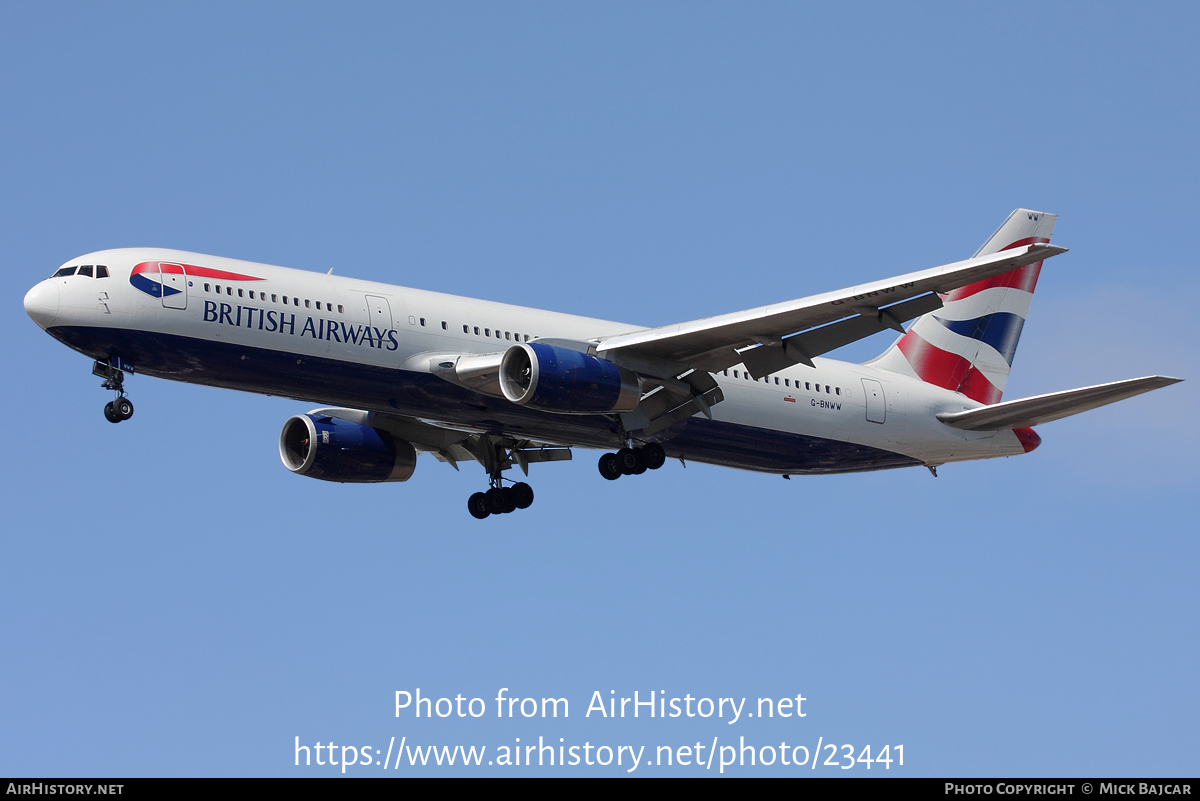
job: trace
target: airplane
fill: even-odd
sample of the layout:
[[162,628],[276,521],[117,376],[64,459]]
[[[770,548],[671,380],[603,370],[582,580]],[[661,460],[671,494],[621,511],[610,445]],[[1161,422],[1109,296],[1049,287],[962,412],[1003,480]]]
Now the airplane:
[[[1154,375],[1008,401],[1001,398],[1044,260],[1067,250],[1049,243],[1057,215],[1017,208],[971,258],[897,277],[762,307],[666,326],[649,328],[325,274],[166,249],[142,248],[103,250],[71,259],[26,293],[24,310],[48,334],[93,360],[93,372],[114,397],[104,408],[105,418],[116,424],[134,415],[123,381],[129,373],[297,399],[322,406],[286,420],[279,438],[280,460],[293,473],[334,482],[403,482],[413,475],[419,451],[451,465],[475,460],[486,470],[490,485],[468,497],[468,512],[478,520],[531,506],[531,485],[504,477],[509,468],[570,459],[575,448],[603,450],[598,471],[608,481],[659,469],[671,458],[793,477],[924,465],[935,476],[943,463],[1026,454],[1042,442],[1032,427],[1181,381]],[[823,354],[890,328],[899,336],[882,354],[861,364],[832,360]]]

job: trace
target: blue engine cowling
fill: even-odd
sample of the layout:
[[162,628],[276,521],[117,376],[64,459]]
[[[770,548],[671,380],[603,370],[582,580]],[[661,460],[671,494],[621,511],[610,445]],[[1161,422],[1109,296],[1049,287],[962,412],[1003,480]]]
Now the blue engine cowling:
[[577,351],[535,342],[512,346],[504,355],[499,374],[501,390],[506,398],[514,403],[552,412],[571,414],[591,414],[630,411],[636,407],[640,399],[640,386],[636,375],[608,361]]
[[281,459],[285,467],[295,473],[322,480],[349,483],[364,483],[404,481],[411,477],[416,465],[416,451],[409,442],[395,438],[387,432],[336,417],[306,414],[294,416],[287,420],[280,435],[279,448]]

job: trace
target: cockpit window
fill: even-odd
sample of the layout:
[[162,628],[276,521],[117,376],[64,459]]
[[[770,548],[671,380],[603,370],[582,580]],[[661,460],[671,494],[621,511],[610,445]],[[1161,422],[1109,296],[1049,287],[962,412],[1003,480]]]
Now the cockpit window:
[[96,265],[96,278],[105,278],[109,277],[109,275],[107,267],[103,265]]
[[63,277],[72,275],[76,272],[77,266],[72,266],[70,267],[65,267],[61,268],[54,273],[51,277]]
[[81,266],[78,271],[77,275],[92,277],[93,273],[93,265],[87,265],[85,266]]

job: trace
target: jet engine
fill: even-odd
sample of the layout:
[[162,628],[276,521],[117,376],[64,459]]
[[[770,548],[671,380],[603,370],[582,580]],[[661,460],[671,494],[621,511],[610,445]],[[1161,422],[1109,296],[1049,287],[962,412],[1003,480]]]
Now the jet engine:
[[551,412],[570,414],[589,414],[630,411],[636,407],[641,397],[639,381],[636,375],[608,361],[574,350],[533,342],[513,346],[504,354],[499,373],[500,386],[505,398],[514,403]]
[[411,477],[416,465],[416,452],[411,443],[396,438],[384,431],[339,418],[314,414],[301,414],[289,418],[284,425],[279,440],[280,457],[285,467],[295,473],[322,480],[346,483],[366,483],[404,481]]

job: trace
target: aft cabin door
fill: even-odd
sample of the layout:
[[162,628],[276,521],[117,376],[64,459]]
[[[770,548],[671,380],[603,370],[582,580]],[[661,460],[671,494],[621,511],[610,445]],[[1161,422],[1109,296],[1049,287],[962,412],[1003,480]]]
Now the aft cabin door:
[[187,277],[181,264],[161,263],[162,304],[165,308],[186,309],[187,301]]
[[866,401],[866,419],[870,422],[882,424],[885,420],[886,408],[883,388],[879,381],[863,378],[862,382]]

